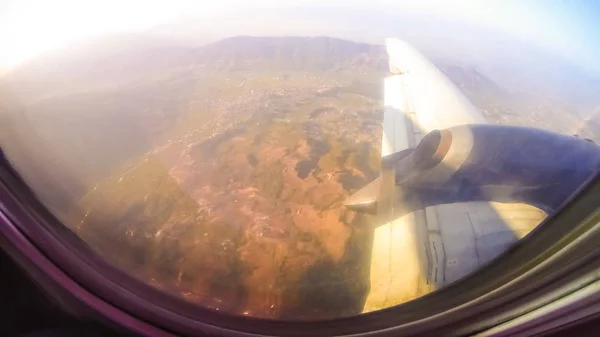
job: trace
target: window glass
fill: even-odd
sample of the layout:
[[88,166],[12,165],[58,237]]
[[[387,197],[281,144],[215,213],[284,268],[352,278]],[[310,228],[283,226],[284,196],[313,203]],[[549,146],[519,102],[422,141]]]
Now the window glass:
[[600,83],[595,21],[579,5],[556,2],[561,11],[548,4],[480,3],[402,2],[305,3],[300,0],[289,4],[226,2],[217,6],[174,1],[157,4],[127,2],[51,3],[36,0],[37,6],[16,2],[0,15],[0,41],[10,52],[1,60],[0,143],[8,158],[46,207],[98,255],[145,283],[193,303],[226,314],[278,319],[307,320],[350,316],[403,303],[457,281],[489,263],[543,221],[598,170],[600,130],[598,114]]

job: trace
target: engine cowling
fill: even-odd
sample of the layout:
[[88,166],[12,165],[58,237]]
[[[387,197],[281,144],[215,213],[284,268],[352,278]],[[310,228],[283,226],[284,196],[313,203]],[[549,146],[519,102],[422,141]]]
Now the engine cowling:
[[[478,201],[520,202],[535,206],[549,213],[554,211],[568,199],[576,190],[600,171],[600,146],[583,139],[534,128],[480,124],[457,126],[442,130],[435,130],[426,135],[414,150],[408,150],[382,158],[382,176],[349,198],[345,205],[359,212],[378,213],[378,204],[387,193],[382,192],[394,185],[402,187],[401,200],[404,204],[426,206],[459,202]],[[420,198],[420,203],[410,202],[412,198]],[[391,169],[394,173],[393,179],[387,174]]]

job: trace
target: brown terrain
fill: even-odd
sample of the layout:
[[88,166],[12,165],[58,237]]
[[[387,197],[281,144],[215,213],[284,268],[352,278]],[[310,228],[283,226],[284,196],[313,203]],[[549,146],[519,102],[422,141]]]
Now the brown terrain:
[[[345,197],[377,176],[381,127],[379,122],[381,110],[380,101],[353,93],[333,92],[307,85],[252,99],[256,87],[252,84],[248,98],[240,97],[246,111],[254,106],[263,107],[245,121],[220,133],[214,131],[217,127],[207,127],[212,133],[206,137],[190,136],[201,131],[192,128],[185,136],[172,140],[143,157],[138,165],[99,184],[81,200],[77,210],[86,209],[82,219],[77,222],[76,231],[100,253],[112,252],[115,263],[138,271],[139,278],[153,280],[154,285],[179,293],[187,299],[215,309],[237,314],[265,317],[278,317],[290,312],[309,318],[321,318],[340,314],[340,306],[347,305],[346,314],[356,313],[357,304],[334,302],[335,310],[322,307],[316,313],[314,305],[297,304],[306,298],[306,292],[317,292],[322,297],[342,290],[351,301],[353,292],[358,300],[364,296],[365,288],[349,270],[342,269],[343,259],[349,259],[348,242],[353,233],[352,222],[354,216],[341,207]],[[114,238],[98,237],[99,228],[116,215],[114,222],[124,224],[114,229]],[[117,238],[128,239],[122,249],[114,249]],[[138,240],[137,252],[133,255],[129,244]],[[315,272],[322,264],[329,265],[331,270],[322,270]]]

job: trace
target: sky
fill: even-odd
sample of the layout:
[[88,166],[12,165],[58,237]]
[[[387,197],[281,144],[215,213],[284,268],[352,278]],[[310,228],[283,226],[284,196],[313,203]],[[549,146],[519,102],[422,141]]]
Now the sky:
[[[265,8],[274,9],[298,6],[313,6],[316,12],[320,6],[334,6],[386,11],[392,15],[396,13],[410,13],[430,15],[483,27],[505,33],[539,46],[587,69],[592,69],[600,73],[600,1],[533,0],[525,1],[514,0],[462,1],[422,0],[323,0],[319,1],[305,0],[255,0],[251,1],[241,0],[195,1],[189,0],[5,0],[0,2],[0,44],[2,48],[0,55],[0,72],[5,71],[41,54],[95,36],[125,32],[140,32],[155,26],[196,18],[209,18],[233,11],[242,12],[248,8]],[[272,27],[273,31],[277,32],[277,27]]]

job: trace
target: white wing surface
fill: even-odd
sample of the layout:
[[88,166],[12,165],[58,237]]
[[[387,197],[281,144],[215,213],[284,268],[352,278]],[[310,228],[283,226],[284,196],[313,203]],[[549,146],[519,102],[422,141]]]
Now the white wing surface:
[[[371,311],[408,301],[462,278],[498,255],[542,221],[546,214],[537,208],[523,204],[488,202],[462,202],[422,208],[390,220],[381,221],[381,216],[370,217],[374,230],[370,276],[371,290],[366,300],[364,311]],[[406,43],[396,39],[388,39],[386,43],[392,75],[385,79],[385,103],[382,144],[382,158],[415,147],[429,131],[467,124],[485,123],[483,116],[448,78],[432,63],[414,48]],[[379,180],[349,199],[360,199],[358,203],[377,202],[376,189],[399,189],[382,176]],[[448,167],[441,179],[451,174],[459,162],[442,163]],[[392,207],[401,208],[397,200],[391,200]],[[382,194],[396,195],[401,192],[396,191]],[[393,215],[395,210],[386,210]]]

